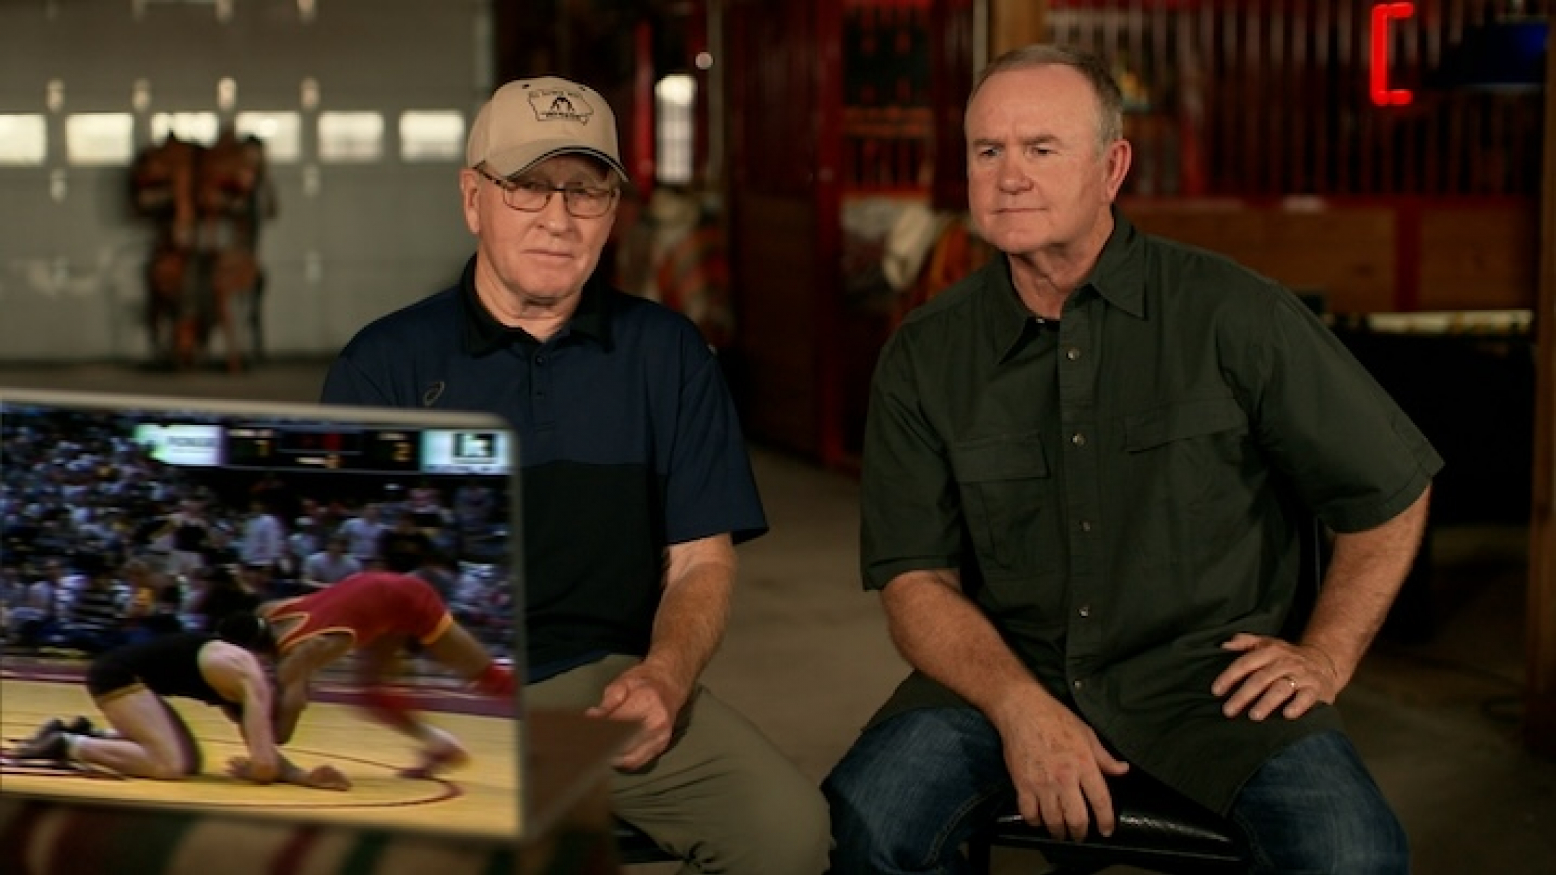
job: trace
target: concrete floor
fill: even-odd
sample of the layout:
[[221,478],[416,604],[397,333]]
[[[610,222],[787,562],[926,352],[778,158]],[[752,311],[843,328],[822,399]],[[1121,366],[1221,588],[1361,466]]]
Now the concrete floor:
[[[1556,763],[1530,754],[1521,746],[1519,717],[1523,679],[1527,530],[1514,525],[1441,528],[1434,537],[1430,600],[1434,629],[1424,640],[1381,639],[1339,703],[1357,744],[1402,817],[1415,847],[1415,875],[1547,875],[1556,869]],[[754,458],[773,532],[741,548],[742,578],[726,644],[706,675],[707,683],[756,722],[818,782],[850,743],[858,728],[905,672],[887,637],[875,597],[861,592],[856,569],[856,485],[852,478],[779,453],[756,449]],[[70,388],[183,396],[313,401],[323,376],[322,362],[273,363],[244,374],[164,374],[116,365],[0,366],[0,386]],[[995,857],[998,875],[1043,871],[1040,857],[1014,854]]]

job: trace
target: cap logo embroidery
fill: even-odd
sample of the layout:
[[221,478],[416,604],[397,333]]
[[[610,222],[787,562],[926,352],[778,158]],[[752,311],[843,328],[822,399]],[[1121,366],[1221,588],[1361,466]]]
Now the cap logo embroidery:
[[569,121],[586,125],[593,114],[593,109],[581,95],[557,89],[538,89],[530,92],[529,99],[538,121]]

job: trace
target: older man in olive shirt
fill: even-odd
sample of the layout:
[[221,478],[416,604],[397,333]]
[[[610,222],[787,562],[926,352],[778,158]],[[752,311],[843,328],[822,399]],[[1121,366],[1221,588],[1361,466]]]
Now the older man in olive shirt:
[[[1111,205],[1129,165],[1129,146],[1119,135],[1120,95],[1099,61],[1049,47],[1035,47],[1001,58],[978,81],[967,109],[969,200],[980,231],[1005,255],[912,314],[885,348],[876,374],[864,450],[862,564],[867,588],[881,591],[894,641],[915,669],[826,781],[834,826],[833,873],[961,872],[958,846],[999,807],[1015,803],[1026,820],[1075,839],[1115,826],[1107,777],[1138,769],[1240,824],[1263,871],[1402,873],[1409,870],[1403,831],[1344,735],[1331,702],[1351,677],[1418,549],[1431,478],[1442,463],[1425,439],[1294,294],[1219,257],[1137,232]],[[1316,513],[1337,535],[1322,594],[1300,637],[1279,638],[1298,592],[1299,528]]]

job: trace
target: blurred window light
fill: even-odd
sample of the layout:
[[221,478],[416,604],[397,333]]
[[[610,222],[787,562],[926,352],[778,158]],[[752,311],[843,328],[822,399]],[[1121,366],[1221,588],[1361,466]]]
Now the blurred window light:
[[0,114],[0,165],[27,166],[39,166],[44,164],[47,154],[47,128],[45,116],[41,114]]
[[237,114],[235,120],[235,129],[239,137],[254,136],[264,143],[267,161],[274,164],[291,164],[299,162],[302,157],[301,117],[296,111],[244,111]]
[[231,77],[222,77],[217,84],[217,101],[219,109],[228,112],[233,110],[237,102],[237,81]]
[[140,20],[154,7],[177,6],[202,7],[210,7],[218,23],[226,23],[233,19],[235,0],[131,0],[131,11],[135,20]]
[[407,162],[423,162],[462,161],[465,143],[465,124],[463,114],[457,110],[412,110],[401,113],[399,120],[400,158]]
[[153,114],[151,120],[152,143],[161,143],[170,133],[182,141],[206,145],[211,145],[217,138],[220,125],[219,117],[216,113],[207,111],[187,111],[185,112],[161,112]]
[[695,139],[695,109],[697,85],[694,78],[687,74],[671,74],[659,80],[655,87],[656,131],[656,177],[663,184],[685,185],[692,182]]
[[79,113],[67,116],[65,120],[66,157],[69,164],[83,166],[130,165],[134,154],[133,136],[134,120],[132,113]]
[[319,158],[327,163],[368,163],[380,160],[383,154],[384,120],[380,113],[368,111],[328,111],[320,113],[318,121]]

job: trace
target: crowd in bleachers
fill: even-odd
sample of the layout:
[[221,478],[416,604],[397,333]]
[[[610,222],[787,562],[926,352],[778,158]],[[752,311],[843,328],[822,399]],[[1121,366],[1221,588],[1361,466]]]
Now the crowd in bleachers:
[[224,614],[328,585],[357,570],[384,568],[424,576],[443,594],[456,618],[500,655],[511,651],[515,607],[508,578],[507,519],[498,519],[499,497],[474,480],[451,489],[452,507],[437,487],[424,481],[407,491],[392,486],[379,501],[338,500],[302,494],[319,483],[304,474],[290,480],[257,472],[245,495],[234,500],[201,478],[204,471],[161,463],[127,435],[92,419],[53,413],[35,416],[8,416],[0,440],[0,632],[7,650],[70,652],[91,655],[149,636],[171,631],[212,629]]

